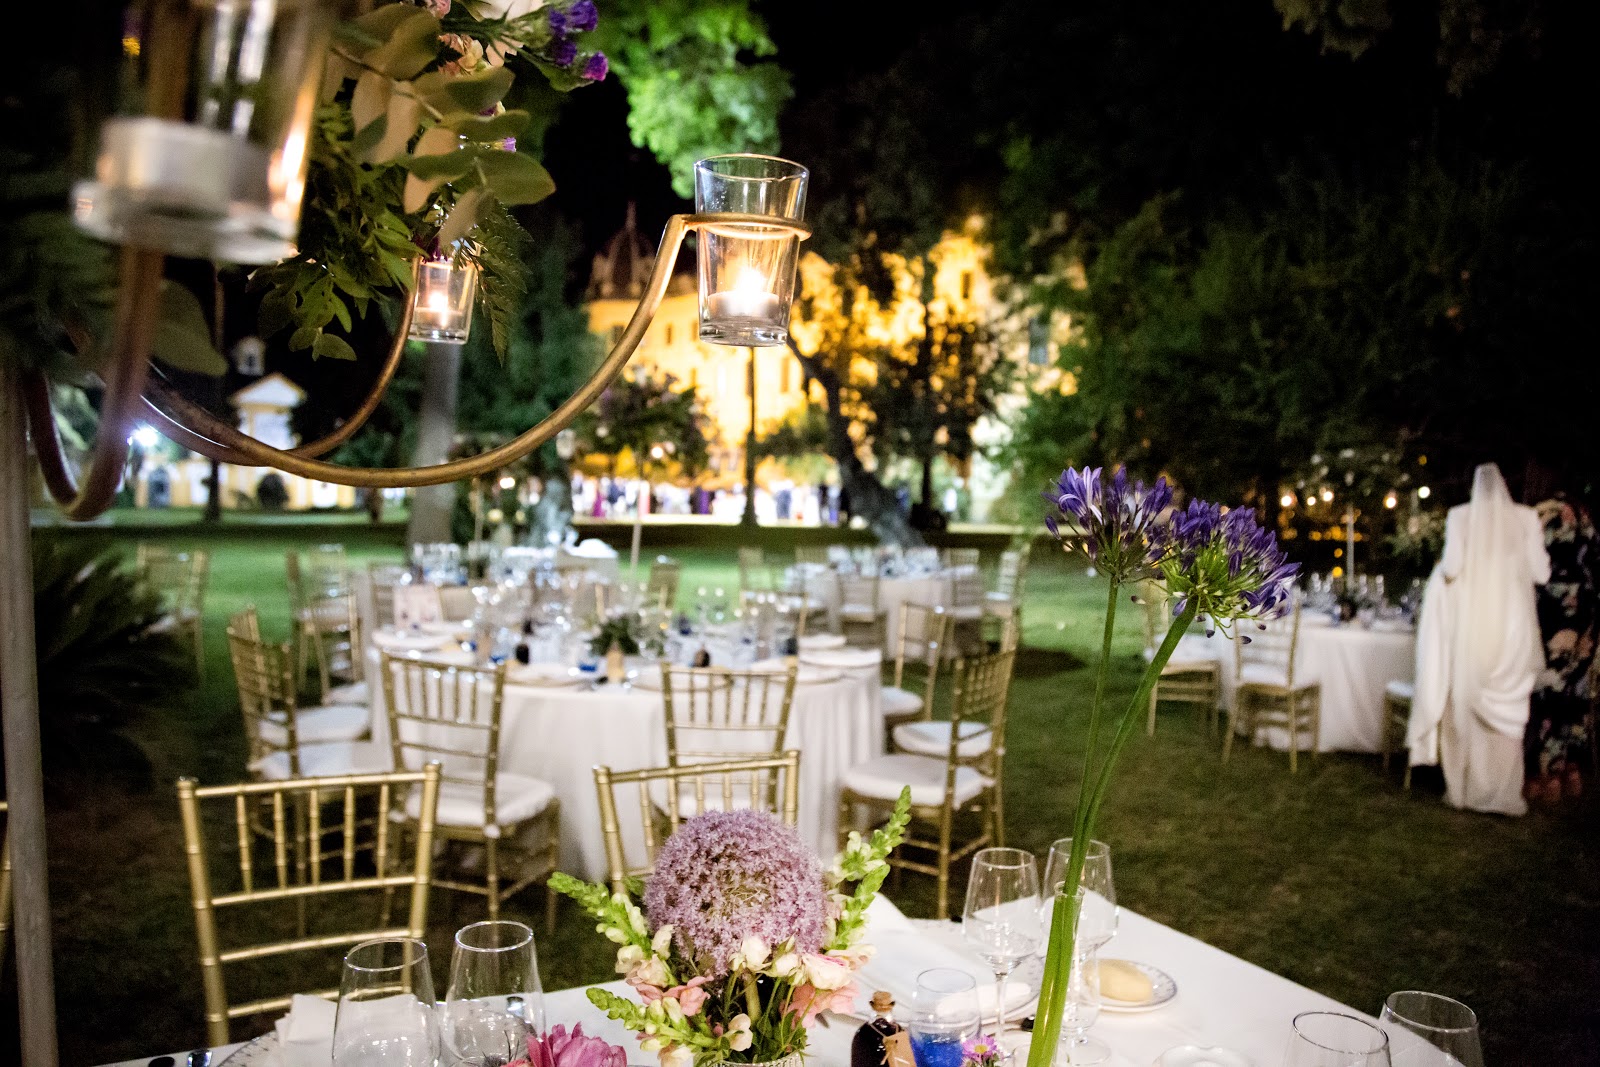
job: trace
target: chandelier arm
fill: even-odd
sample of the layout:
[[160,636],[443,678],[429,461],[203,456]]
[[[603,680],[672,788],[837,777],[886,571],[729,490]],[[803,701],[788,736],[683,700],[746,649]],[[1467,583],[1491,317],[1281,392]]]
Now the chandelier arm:
[[[314,480],[360,487],[414,487],[441,484],[490,473],[524,457],[558,433],[589,407],[620,373],[643,338],[666,293],[676,259],[687,232],[723,222],[773,221],[762,216],[674,216],[667,221],[654,267],[642,297],[620,339],[587,382],[541,422],[505,444],[478,455],[436,465],[414,468],[348,468],[272,447],[246,435],[157,381],[147,388],[147,402],[184,440],[179,442],[210,458],[220,458],[222,448],[242,457],[245,465],[266,466]],[[780,228],[804,232],[804,228],[784,220]]]
[[[337,429],[321,438],[287,451],[291,455],[308,458],[320,457],[349,440],[370,418],[381,402],[400,364],[407,341],[414,308],[410,290],[406,290],[391,349],[369,393],[358,408],[345,419]],[[164,379],[158,368],[145,390],[144,406],[152,416],[158,430],[178,444],[218,462],[244,466],[259,465],[259,461],[243,452],[196,433],[163,409],[163,404],[176,407],[172,400],[179,395]]]
[[111,505],[123,475],[129,448],[128,425],[148,375],[150,350],[159,316],[160,290],[164,275],[164,253],[136,247],[124,247],[120,255],[118,292],[112,348],[108,356],[99,427],[83,481],[76,484],[67,467],[56,428],[47,384],[41,375],[29,374],[25,391],[31,437],[48,490],[68,519],[82,522],[100,515]]

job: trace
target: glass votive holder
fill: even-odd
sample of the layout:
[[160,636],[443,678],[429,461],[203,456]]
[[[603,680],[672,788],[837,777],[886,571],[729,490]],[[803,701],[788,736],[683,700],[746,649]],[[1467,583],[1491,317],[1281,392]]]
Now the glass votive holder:
[[477,283],[478,265],[458,253],[453,256],[441,256],[420,263],[413,301],[413,315],[408,337],[413,340],[450,344],[464,344],[469,339]]
[[960,1067],[964,1059],[964,1043],[978,1034],[980,1027],[980,1010],[975,978],[966,971],[945,967],[925,970],[919,974],[906,1022],[917,1067]]
[[121,114],[104,123],[92,178],[75,184],[71,204],[77,226],[96,237],[184,256],[247,264],[271,263],[294,254],[307,168],[310,125],[322,77],[328,33],[343,4],[309,2],[286,4],[276,0],[231,0],[227,3],[163,0],[131,9],[124,23],[123,54],[131,70],[123,82],[137,87],[124,101],[139,112]]
[[[720,345],[761,347],[786,344],[797,271],[800,235],[790,229],[753,222],[715,225],[698,230],[697,244],[700,326],[700,339]],[[702,160],[695,165],[696,212],[703,213],[736,213],[799,222],[803,217],[808,171],[798,164],[774,157],[735,153]]]

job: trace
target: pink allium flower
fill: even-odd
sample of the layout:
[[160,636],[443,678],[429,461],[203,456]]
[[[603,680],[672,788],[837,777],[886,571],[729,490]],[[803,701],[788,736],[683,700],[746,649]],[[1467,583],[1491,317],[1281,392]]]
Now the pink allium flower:
[[726,975],[746,936],[760,937],[767,945],[777,945],[793,938],[796,951],[813,954],[820,948],[824,930],[824,899],[820,863],[795,830],[770,813],[747,811],[709,812],[684,822],[662,848],[644,897],[646,915],[654,929],[672,923],[679,947],[714,979]]
[[555,1024],[543,1038],[532,1034],[528,1039],[528,1059],[516,1061],[507,1067],[626,1067],[627,1058],[625,1050],[598,1038],[584,1035],[580,1024],[575,1025],[569,1034],[563,1024]]
[[804,1024],[809,1026],[822,1011],[830,1011],[841,1014],[852,1012],[859,990],[856,982],[852,980],[837,990],[819,990],[808,982],[795,987],[788,1010],[791,1015],[802,1015]]

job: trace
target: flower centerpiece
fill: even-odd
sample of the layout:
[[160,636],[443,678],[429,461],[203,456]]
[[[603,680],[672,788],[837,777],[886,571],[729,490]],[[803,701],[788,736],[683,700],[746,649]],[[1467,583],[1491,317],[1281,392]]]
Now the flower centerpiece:
[[627,1059],[625,1050],[602,1039],[584,1034],[581,1024],[575,1025],[569,1033],[563,1024],[556,1024],[545,1035],[531,1034],[527,1040],[528,1056],[511,1061],[505,1067],[626,1067]]
[[[1260,525],[1253,512],[1192,499],[1184,509],[1173,508],[1173,493],[1163,477],[1150,486],[1129,481],[1124,468],[1107,477],[1102,469],[1065,470],[1052,492],[1044,494],[1051,507],[1045,524],[1069,552],[1081,552],[1109,581],[1101,654],[1097,667],[1071,850],[1062,885],[1076,889],[1115,763],[1148,703],[1150,693],[1186,630],[1198,618],[1205,618],[1208,633],[1248,623],[1258,625],[1283,613],[1298,566],[1287,562],[1274,534]],[[1103,736],[1102,717],[1115,617],[1122,588],[1137,581],[1162,584],[1172,599],[1173,620],[1109,736]],[[1059,1038],[1075,954],[1074,940],[1082,896],[1050,886],[1045,891],[1054,893],[1048,949],[1028,1067],[1050,1067]]]
[[641,1049],[658,1054],[662,1067],[797,1060],[807,1045],[807,1027],[821,1011],[851,1011],[858,992],[854,974],[875,951],[865,942],[866,912],[888,872],[887,855],[900,843],[909,817],[910,795],[905,791],[889,821],[866,838],[852,831],[844,849],[826,871],[795,830],[770,813],[747,810],[706,813],[684,822],[658,853],[655,871],[642,892],[618,893],[559,874],[552,877],[551,887],[571,897],[598,920],[597,931],[618,946],[616,968],[637,995],[637,1000],[598,987],[587,994],[594,1004],[641,1036]]
[[605,656],[614,645],[625,655],[637,655],[641,650],[635,631],[638,620],[636,615],[630,612],[620,612],[609,616],[601,620],[596,633],[589,643],[590,652],[596,656]]

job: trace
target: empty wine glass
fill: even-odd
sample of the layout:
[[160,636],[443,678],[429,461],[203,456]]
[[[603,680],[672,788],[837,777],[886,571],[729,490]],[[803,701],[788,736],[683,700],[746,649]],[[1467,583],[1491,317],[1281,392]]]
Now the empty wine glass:
[[969,879],[964,912],[963,932],[966,941],[991,968],[995,976],[995,1036],[998,1041],[1004,1029],[1006,981],[1012,970],[1021,962],[1038,952],[1043,942],[1043,928],[1040,921],[1039,877],[1035,857],[1030,853],[1016,848],[986,848],[975,854]]
[[1293,1019],[1293,1030],[1283,1067],[1391,1067],[1388,1038],[1384,1031],[1374,1024],[1347,1014],[1317,1011],[1301,1013]]
[[417,939],[403,938],[380,938],[358,944],[345,956],[332,1044],[332,1060],[336,1067],[434,1067],[440,1044],[429,958],[425,944]]
[[445,1065],[509,1062],[526,1056],[528,1036],[544,1032],[544,1007],[532,929],[519,922],[500,920],[475,923],[461,929],[456,935],[448,989],[441,1015],[441,1034]]
[[1485,1067],[1475,1013],[1467,1005],[1445,996],[1421,991],[1402,991],[1393,993],[1386,999],[1379,1022],[1390,1036],[1396,1067]]
[[[1083,894],[1075,941],[1082,950],[1102,948],[1116,933],[1119,915],[1112,874],[1111,851],[1106,843],[1093,839],[1088,846],[1079,882]],[[1043,895],[1046,904],[1045,923],[1049,923],[1049,908],[1053,906],[1055,895],[1062,892],[1073,840],[1068,837],[1053,842],[1047,859]]]
[[961,1067],[964,1056],[963,1043],[977,1034],[980,1027],[980,1012],[975,978],[964,970],[940,966],[919,973],[906,1025],[909,1033],[917,1067]]

